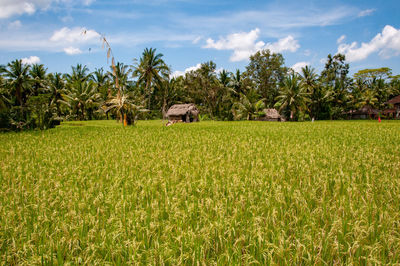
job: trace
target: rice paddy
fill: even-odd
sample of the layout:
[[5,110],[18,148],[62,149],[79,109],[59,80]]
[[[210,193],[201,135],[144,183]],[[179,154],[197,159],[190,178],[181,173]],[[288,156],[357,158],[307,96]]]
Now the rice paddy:
[[166,127],[159,121],[139,121],[136,126],[123,128],[114,121],[91,121],[87,122],[67,122],[52,130],[0,134],[0,264],[163,264],[167,265],[190,264],[217,265],[238,264],[400,264],[400,123],[396,121],[344,121],[305,123],[231,122],[204,122]]

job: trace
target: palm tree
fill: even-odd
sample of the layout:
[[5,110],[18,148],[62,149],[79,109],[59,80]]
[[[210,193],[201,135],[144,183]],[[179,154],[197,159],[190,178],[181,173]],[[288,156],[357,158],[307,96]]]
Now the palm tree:
[[111,86],[110,82],[109,84],[110,78],[110,73],[105,73],[102,67],[101,69],[96,69],[92,74],[92,80],[95,82],[97,91],[101,94],[103,99],[105,100],[112,95]]
[[252,120],[258,117],[262,114],[262,111],[265,107],[264,99],[260,99],[259,95],[257,93],[254,89],[250,89],[248,93],[246,94],[240,94],[240,101],[235,103],[234,104],[232,110],[233,114],[236,119],[241,119],[245,117],[248,120]]
[[163,54],[160,53],[156,54],[156,49],[150,48],[151,49],[146,48],[142,54],[139,62],[136,66],[133,72],[133,77],[138,77],[138,84],[145,84],[145,89],[147,96],[147,106],[149,110],[151,106],[151,96],[153,92],[153,87],[151,86],[155,83],[158,83],[162,81],[162,79],[167,77],[169,70],[168,66],[165,63],[162,58]]
[[310,110],[310,116],[314,118],[316,112],[317,107],[315,106],[317,95],[316,91],[315,91],[318,85],[317,73],[316,75],[315,70],[315,69],[308,66],[306,66],[301,69],[301,73],[300,78],[301,78],[300,85],[304,90],[306,92],[310,95],[311,101]]
[[62,79],[62,74],[58,73],[51,73],[47,76],[48,78],[48,89],[50,93],[50,104],[48,105],[54,105],[56,106],[57,114],[60,118],[61,114],[60,103],[61,103],[63,99],[63,95],[65,88],[65,82],[63,78]]
[[112,96],[107,102],[105,108],[104,108],[106,112],[113,111],[117,114],[124,126],[129,125],[134,125],[134,120],[135,120],[138,113],[141,112],[148,111],[144,109],[142,109],[142,106],[138,105],[135,104],[132,98],[128,93],[121,92],[116,95],[117,96]]
[[123,92],[127,91],[127,90],[129,83],[129,76],[131,72],[131,69],[129,69],[129,66],[124,64],[125,63],[116,62],[118,63],[111,67],[111,72],[108,72],[109,76],[111,76],[112,80],[112,81],[115,85],[115,89],[118,91],[122,90]]
[[89,119],[92,119],[93,111],[98,105],[98,101],[99,95],[96,90],[95,84],[92,81],[84,82],[78,80],[71,84],[70,84],[68,89],[66,93],[62,95],[64,100],[60,101],[65,104],[72,109],[72,112],[81,120],[85,120],[85,113],[87,113]]
[[30,69],[29,74],[32,80],[32,95],[34,96],[38,96],[38,94],[43,93],[43,91],[46,87],[46,81],[47,83],[46,76],[47,68],[45,68],[43,64],[33,64]]
[[10,88],[17,100],[20,107],[23,107],[27,99],[27,94],[26,92],[31,81],[28,72],[29,74],[30,65],[22,64],[22,60],[15,60],[7,64],[7,67],[1,66],[0,71],[6,79],[6,86]]
[[290,112],[290,119],[292,120],[297,113],[302,110],[306,108],[306,103],[308,100],[308,94],[305,90],[300,84],[299,78],[297,74],[292,74],[284,79],[283,86],[279,92],[279,94],[276,98],[277,102],[274,106],[279,106],[279,110],[287,108]]
[[76,81],[84,82],[88,80],[91,76],[91,74],[87,72],[89,72],[88,66],[87,68],[86,64],[84,67],[82,64],[77,64],[77,66],[76,67],[72,66],[72,73],[70,74],[66,74],[65,76],[67,80],[69,83],[73,83]]

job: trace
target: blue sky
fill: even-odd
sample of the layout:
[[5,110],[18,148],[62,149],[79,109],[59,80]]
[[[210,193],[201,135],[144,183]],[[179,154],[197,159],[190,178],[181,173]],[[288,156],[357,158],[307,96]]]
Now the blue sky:
[[[267,48],[284,55],[286,65],[295,69],[308,64],[320,71],[328,54],[345,53],[350,64],[352,73],[365,68],[391,67],[394,74],[400,74],[400,10],[398,2],[393,0],[382,1],[301,1],[257,1],[165,0],[117,0],[111,1],[89,0],[0,0],[0,65],[15,59],[24,59],[25,63],[39,62],[45,64],[51,72],[69,72],[72,65],[79,63],[85,64],[92,70],[103,67],[108,69],[106,51],[101,48],[100,36],[105,35],[112,47],[116,60],[128,64],[133,64],[133,58],[139,58],[145,47],[152,47],[164,55],[164,59],[176,75],[183,74],[186,70],[195,69],[200,63],[213,60],[219,69],[223,68],[232,71],[236,69],[244,70],[248,62],[248,56],[258,50]],[[80,34],[86,29],[87,35]]]

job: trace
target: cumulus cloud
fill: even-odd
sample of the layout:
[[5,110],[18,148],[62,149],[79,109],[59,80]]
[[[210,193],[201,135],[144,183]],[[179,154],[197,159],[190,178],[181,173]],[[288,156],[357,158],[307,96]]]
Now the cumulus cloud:
[[69,5],[74,4],[88,6],[95,0],[0,0],[0,19],[8,18],[17,15],[21,15],[26,14],[30,15],[34,14],[38,10],[45,10],[49,8],[52,4],[59,5],[64,5],[62,4]]
[[171,77],[175,78],[180,76],[184,76],[187,73],[191,71],[194,71],[200,68],[201,66],[201,65],[199,62],[197,65],[189,67],[190,68],[187,68],[183,71],[174,71],[171,76]]
[[21,59],[23,64],[36,64],[40,62],[40,58],[36,56],[31,56],[27,58],[23,58]]
[[377,10],[375,9],[365,9],[367,10],[363,10],[359,12],[358,17],[361,17],[368,16],[375,12]]
[[61,42],[76,43],[82,43],[93,42],[94,40],[98,41],[100,37],[100,34],[93,30],[88,30],[84,28],[80,27],[76,27],[71,29],[67,27],[63,27],[63,28],[54,32],[50,39],[50,41],[56,42],[63,41]]
[[[57,45],[64,46],[63,50],[66,54],[71,55],[75,55],[83,52],[75,45],[81,45],[94,43],[99,42],[100,34],[93,30],[89,30],[85,28],[81,27],[77,27],[73,28],[64,27],[54,32],[52,36],[50,37],[50,41]],[[70,46],[65,47],[67,43]],[[70,45],[76,46],[74,47]]]
[[74,47],[66,47],[68,48],[64,48],[64,52],[69,55],[73,55],[80,54],[83,52],[78,48]]
[[14,15],[31,14],[35,13],[37,9],[45,9],[49,7],[52,1],[53,0],[3,0],[1,1],[0,2],[0,19],[3,18],[8,18]]
[[302,68],[310,65],[310,62],[299,62],[290,67],[296,72],[299,73],[301,73],[301,70]]
[[273,52],[281,52],[287,50],[293,52],[297,50],[300,47],[297,41],[290,35],[284,38],[280,39],[274,43],[268,43],[266,44],[262,41],[257,41],[259,37],[260,30],[257,28],[248,32],[243,32],[231,34],[226,37],[220,38],[217,42],[210,38],[206,40],[206,45],[202,47],[204,48],[220,50],[233,50],[233,53],[229,60],[234,61],[232,62],[246,60],[253,54],[260,50],[265,49],[269,49]]
[[381,57],[385,58],[389,58],[400,54],[400,29],[397,29],[387,24],[382,31],[382,32],[377,34],[371,41],[367,43],[363,43],[359,46],[357,42],[354,42],[350,44],[343,43],[338,46],[338,53],[346,54],[346,59],[350,62],[358,61],[366,59],[370,55],[377,52]]
[[346,35],[341,35],[337,40],[337,44],[339,44],[343,42],[346,38]]

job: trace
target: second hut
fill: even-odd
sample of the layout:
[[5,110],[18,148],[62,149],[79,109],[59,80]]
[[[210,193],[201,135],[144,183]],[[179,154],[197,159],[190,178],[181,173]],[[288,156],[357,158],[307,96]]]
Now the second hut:
[[171,106],[168,111],[166,115],[167,117],[170,122],[180,122],[180,121],[188,123],[191,122],[197,122],[198,118],[199,112],[195,104],[176,104],[172,106]]
[[262,116],[258,119],[261,121],[280,121],[278,122],[284,121],[284,119],[279,113],[276,109],[270,108],[272,109],[264,109],[263,112],[265,115]]

